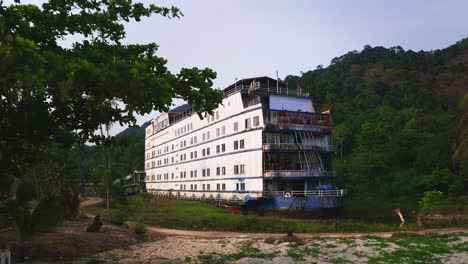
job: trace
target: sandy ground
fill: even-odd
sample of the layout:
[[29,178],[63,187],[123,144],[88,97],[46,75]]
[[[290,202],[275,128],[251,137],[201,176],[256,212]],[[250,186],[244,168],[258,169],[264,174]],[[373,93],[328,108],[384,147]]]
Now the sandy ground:
[[[367,263],[369,257],[374,257],[382,254],[382,252],[390,252],[401,248],[397,245],[390,243],[384,247],[379,246],[379,242],[373,239],[350,239],[346,240],[333,238],[328,239],[312,239],[304,240],[304,245],[296,246],[292,243],[274,239],[228,238],[209,239],[179,236],[166,237],[158,241],[144,243],[136,245],[124,250],[120,249],[110,251],[99,254],[96,258],[103,259],[109,262],[126,263],[159,263],[159,261],[164,260],[168,263],[180,263],[184,262],[197,263],[198,256],[212,253],[225,255],[240,252],[244,246],[251,244],[251,247],[260,249],[264,253],[270,253],[277,252],[277,257],[270,259],[260,259],[244,258],[228,262],[237,264],[250,263],[262,264],[273,263],[335,263],[337,259],[343,259],[351,262],[348,263]],[[468,263],[468,252],[442,256],[443,263],[459,264]],[[302,253],[304,260],[296,260],[287,256],[289,251]],[[306,254],[307,250],[315,248],[319,251],[314,254]],[[464,236],[456,243],[463,243],[468,240],[468,236]]]

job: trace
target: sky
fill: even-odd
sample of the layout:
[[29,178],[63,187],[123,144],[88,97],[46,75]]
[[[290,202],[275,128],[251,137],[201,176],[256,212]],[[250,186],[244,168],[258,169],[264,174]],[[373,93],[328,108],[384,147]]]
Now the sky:
[[[468,1],[464,0],[410,0],[377,1],[373,0],[334,1],[294,0],[287,1],[265,0],[244,0],[232,1],[222,0],[172,1],[166,0],[152,1],[146,0],[141,2],[167,6],[178,6],[185,15],[179,19],[170,19],[158,16],[142,19],[140,23],[132,22],[126,25],[127,34],[126,43],[147,43],[154,42],[159,45],[159,56],[168,60],[168,68],[173,72],[177,72],[184,67],[209,67],[217,72],[218,76],[214,83],[215,88],[224,88],[238,79],[259,76],[275,77],[277,70],[280,78],[290,75],[299,75],[320,65],[327,66],[332,59],[353,50],[361,50],[365,45],[391,47],[399,45],[406,50],[432,50],[444,48],[468,36]],[[157,113],[137,117],[139,125],[155,117]],[[126,128],[115,125],[112,130],[113,135]],[[179,100],[174,103],[178,105],[184,103]]]

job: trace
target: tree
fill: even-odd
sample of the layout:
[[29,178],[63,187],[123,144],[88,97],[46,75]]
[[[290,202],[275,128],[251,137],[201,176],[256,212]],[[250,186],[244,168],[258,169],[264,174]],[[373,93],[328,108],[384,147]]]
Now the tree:
[[[75,144],[82,144],[88,141],[97,144],[108,144],[113,139],[105,135],[94,134],[100,127],[111,122],[117,122],[123,125],[135,125],[135,114],[147,114],[154,110],[168,111],[173,98],[182,98],[192,105],[200,116],[213,113],[213,109],[222,101],[222,91],[211,89],[216,73],[212,69],[186,68],[175,74],[169,71],[166,66],[167,60],[157,56],[158,46],[154,43],[124,45],[125,33],[124,22],[137,21],[155,14],[177,19],[183,15],[179,9],[134,3],[130,0],[106,0],[102,1],[86,0],[51,0],[40,6],[18,3],[7,5],[0,1],[0,155],[1,177],[23,177],[26,169],[47,158],[48,146],[52,144],[69,149]],[[60,40],[71,36],[83,36],[70,48],[60,46]],[[119,107],[108,102],[119,102]]]

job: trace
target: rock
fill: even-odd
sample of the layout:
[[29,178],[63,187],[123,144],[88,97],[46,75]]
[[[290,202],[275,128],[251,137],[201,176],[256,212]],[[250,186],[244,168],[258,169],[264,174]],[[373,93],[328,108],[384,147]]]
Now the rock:
[[96,215],[93,220],[92,222],[86,224],[84,230],[84,231],[89,232],[99,232],[100,229],[102,225],[102,223],[100,219],[100,215]]

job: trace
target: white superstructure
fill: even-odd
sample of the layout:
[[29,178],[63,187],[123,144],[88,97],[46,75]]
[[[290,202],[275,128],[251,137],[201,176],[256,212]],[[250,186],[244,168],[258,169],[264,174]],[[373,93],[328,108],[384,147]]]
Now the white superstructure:
[[215,110],[213,115],[201,120],[197,114],[187,105],[177,108],[154,119],[146,129],[145,154],[146,187],[148,192],[160,195],[229,201],[241,201],[248,197],[261,197],[262,195],[298,191],[304,192],[335,176],[331,170],[331,157],[330,116],[326,114],[315,114],[310,96],[298,90],[288,90],[286,84],[267,77],[258,77],[239,81],[225,89],[225,97],[221,105]]

